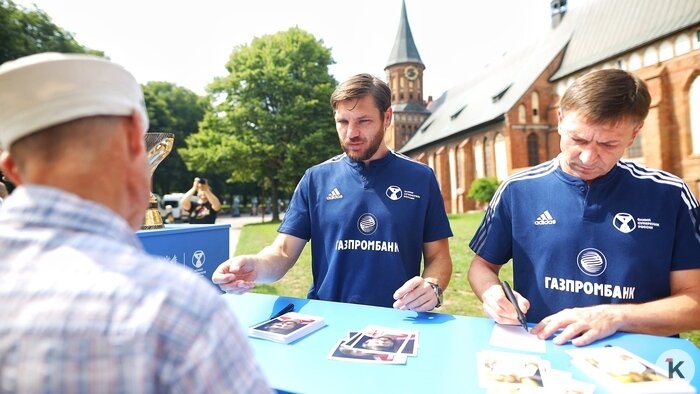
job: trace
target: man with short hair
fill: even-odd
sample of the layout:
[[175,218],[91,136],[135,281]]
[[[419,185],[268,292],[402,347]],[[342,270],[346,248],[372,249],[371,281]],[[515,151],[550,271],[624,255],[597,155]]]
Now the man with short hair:
[[700,328],[700,209],[688,186],[676,176],[621,159],[641,130],[649,109],[651,98],[644,81],[623,70],[609,69],[591,72],[577,79],[562,96],[559,111],[559,128],[561,152],[557,158],[510,177],[499,187],[470,245],[475,254],[468,275],[473,290],[482,301],[486,313],[499,323],[518,324],[516,311],[504,294],[498,276],[501,266],[512,259],[516,301],[531,322],[539,322],[531,331],[543,339],[556,335],[553,343],[582,346],[620,331],[662,335],[671,335]]
[[144,135],[149,125],[141,88],[130,73],[114,63],[93,56],[44,53],[8,62],[0,66],[0,169],[17,186],[0,211],[0,376],[3,392],[179,393],[270,392],[265,379],[257,366],[244,333],[218,292],[196,273],[145,253],[134,233],[141,225],[149,198],[150,183]]
[[429,167],[388,149],[384,141],[384,134],[392,119],[391,92],[384,82],[368,74],[358,74],[340,84],[331,97],[339,140],[344,153],[307,170],[296,189],[274,242],[256,255],[239,256],[220,265],[212,277],[222,290],[232,293],[242,293],[251,289],[255,282],[272,282],[278,280],[294,265],[307,242],[311,239],[313,281],[308,293],[308,298],[423,311],[428,311],[440,306],[443,291],[448,285],[452,270],[448,239],[452,234],[435,175]]

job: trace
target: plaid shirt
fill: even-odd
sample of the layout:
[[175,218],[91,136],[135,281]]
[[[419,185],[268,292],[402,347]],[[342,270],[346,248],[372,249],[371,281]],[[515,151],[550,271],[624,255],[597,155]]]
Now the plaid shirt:
[[124,220],[105,207],[59,190],[41,186],[23,186],[16,189],[0,210],[0,392],[39,393],[247,393],[270,392],[265,378],[253,358],[252,351],[234,315],[212,286],[192,271],[145,253],[135,235]]

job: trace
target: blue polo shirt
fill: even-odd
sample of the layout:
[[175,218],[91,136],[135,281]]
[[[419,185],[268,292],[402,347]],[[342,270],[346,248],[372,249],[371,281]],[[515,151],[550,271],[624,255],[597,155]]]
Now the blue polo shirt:
[[498,190],[469,246],[475,253],[494,264],[503,264],[513,259],[514,288],[530,301],[531,307],[527,314],[528,320],[535,322],[562,309],[612,303],[642,303],[670,296],[670,271],[700,268],[700,210],[696,199],[682,180],[666,172],[648,169],[628,161],[621,161],[607,174],[589,184],[564,172],[559,165],[558,158],[508,178]]
[[297,186],[284,219],[277,231],[311,241],[313,282],[308,293],[308,298],[389,307],[394,303],[393,293],[409,279],[420,275],[423,244],[452,236],[438,184],[431,168],[391,150],[384,158],[370,162],[368,167],[342,154],[307,170]]

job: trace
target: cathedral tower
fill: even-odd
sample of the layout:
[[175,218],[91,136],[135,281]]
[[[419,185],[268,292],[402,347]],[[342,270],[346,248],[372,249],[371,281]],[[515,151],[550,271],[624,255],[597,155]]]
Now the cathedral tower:
[[404,1],[402,5],[400,21],[393,48],[385,69],[388,83],[392,91],[392,108],[394,112],[393,122],[386,132],[385,139],[388,147],[394,150],[400,150],[414,134],[430,113],[426,108],[423,98],[423,73],[425,66],[421,59],[412,36]]

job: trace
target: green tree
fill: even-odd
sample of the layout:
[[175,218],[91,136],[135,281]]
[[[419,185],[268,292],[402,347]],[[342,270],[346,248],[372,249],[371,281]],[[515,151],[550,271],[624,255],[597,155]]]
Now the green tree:
[[104,57],[104,52],[87,48],[79,44],[74,38],[72,34],[54,24],[49,16],[43,11],[37,8],[29,9],[19,6],[10,0],[0,0],[0,64],[24,56],[48,51],[66,53],[88,53]]
[[468,193],[468,197],[475,200],[481,204],[488,204],[491,200],[495,193],[500,183],[497,178],[493,177],[485,177],[474,180],[471,185]]
[[[328,66],[333,63],[330,50],[308,33],[298,28],[291,28],[286,31],[255,38],[251,44],[235,48],[226,67],[230,74],[213,82],[209,87],[214,107],[205,117],[199,132],[187,138],[187,148],[179,150],[189,168],[198,171],[215,170],[227,172],[230,182],[257,182],[273,201],[277,201],[280,191],[291,191],[307,167],[325,160],[340,151],[329,102],[330,95],[337,84],[328,71]],[[273,220],[279,220],[278,205],[272,203]]]
[[189,171],[177,149],[184,147],[187,136],[194,133],[198,130],[198,123],[202,120],[209,105],[205,97],[202,97],[187,89],[168,82],[148,82],[143,88],[144,96],[149,117],[149,132],[166,132],[173,133],[175,137],[173,149],[166,159],[160,164],[154,174],[153,181],[153,192],[161,195],[171,192],[183,192],[190,188],[195,174]]

